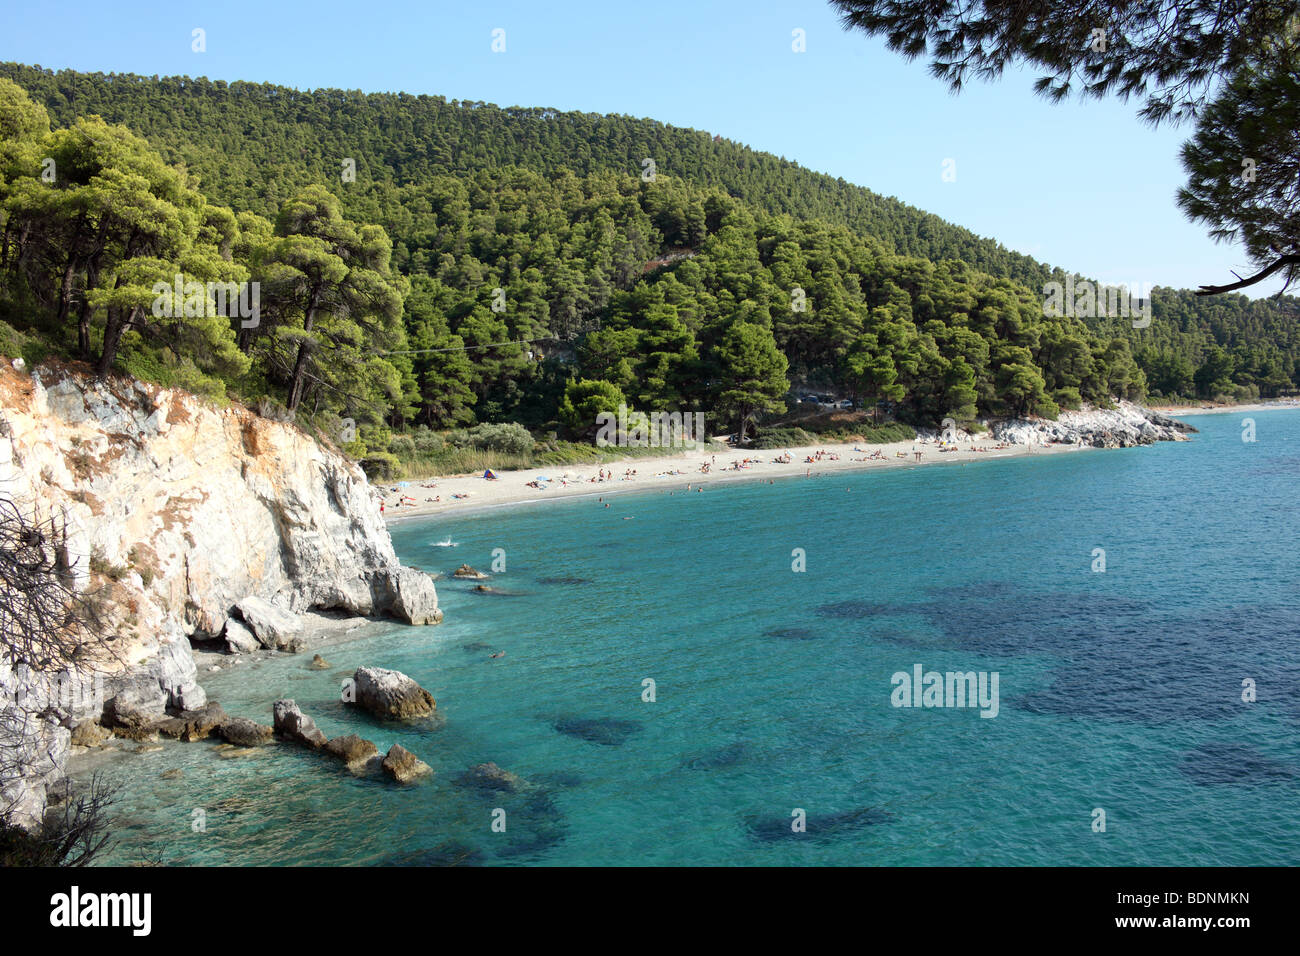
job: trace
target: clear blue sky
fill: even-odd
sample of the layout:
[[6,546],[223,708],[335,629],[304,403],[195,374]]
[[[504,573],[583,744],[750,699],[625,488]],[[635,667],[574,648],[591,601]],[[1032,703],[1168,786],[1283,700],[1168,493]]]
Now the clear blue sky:
[[[1107,281],[1189,287],[1231,280],[1229,268],[1249,268],[1240,248],[1215,244],[1175,208],[1174,193],[1185,179],[1176,155],[1191,127],[1154,130],[1135,119],[1136,104],[1089,101],[1050,105],[1032,93],[1030,73],[1009,73],[996,83],[976,83],[954,98],[919,59],[909,63],[875,39],[844,31],[824,0],[605,2],[277,2],[45,2],[6,4],[0,59],[60,68],[272,82],[304,89],[320,87],[439,94],[449,98],[632,115],[710,131],[890,195],[1035,257]],[[207,52],[192,52],[191,30],[205,29]],[[806,53],[792,52],[792,30],[806,31]],[[490,50],[495,28],[505,29],[505,53]],[[955,182],[942,181],[944,159],[955,160]],[[1276,292],[1278,283],[1263,283],[1255,294]]]

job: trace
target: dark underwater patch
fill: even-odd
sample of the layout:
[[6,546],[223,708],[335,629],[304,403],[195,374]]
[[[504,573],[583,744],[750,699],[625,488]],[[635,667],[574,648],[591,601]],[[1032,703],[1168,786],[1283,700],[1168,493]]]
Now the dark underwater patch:
[[484,855],[481,850],[456,842],[448,842],[429,849],[390,855],[380,860],[377,865],[389,867],[433,867],[480,866],[484,864]]
[[714,770],[729,767],[741,762],[752,753],[752,747],[747,741],[738,741],[710,750],[684,760],[681,765],[684,769],[697,770]]
[[1294,779],[1297,773],[1290,767],[1246,745],[1216,742],[1199,745],[1186,753],[1179,765],[1181,771],[1200,786],[1231,784],[1258,784],[1275,783]]
[[885,811],[870,806],[827,814],[808,814],[805,832],[795,832],[792,828],[794,817],[753,817],[747,823],[747,828],[754,839],[761,842],[774,842],[786,840],[806,840],[822,842],[872,826],[882,825],[891,821],[894,817]]
[[535,792],[523,796],[502,794],[502,808],[506,810],[506,832],[500,835],[502,842],[494,846],[495,854],[498,858],[512,859],[517,857],[540,854],[562,842],[566,837],[568,827],[563,815],[547,792]]
[[900,610],[891,605],[871,602],[849,600],[847,601],[829,603],[818,607],[815,612],[820,616],[838,619],[865,619],[895,613],[907,613],[906,609]]
[[554,722],[552,727],[560,733],[590,742],[606,746],[620,746],[642,729],[641,722],[610,718],[564,717]]
[[820,635],[809,628],[794,626],[776,627],[769,628],[762,633],[766,636],[783,640],[804,641],[817,639]]

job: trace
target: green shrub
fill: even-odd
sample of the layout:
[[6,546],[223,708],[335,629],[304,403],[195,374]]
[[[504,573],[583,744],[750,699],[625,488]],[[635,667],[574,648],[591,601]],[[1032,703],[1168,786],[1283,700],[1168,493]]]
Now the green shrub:
[[516,423],[507,423],[495,424],[485,423],[466,430],[457,430],[448,434],[448,442],[457,448],[468,448],[485,451],[494,451],[510,455],[524,455],[532,450],[534,441],[530,432],[523,426]]
[[384,481],[391,480],[400,473],[400,463],[395,456],[386,452],[374,452],[366,455],[360,462],[361,466],[368,478],[374,481]]
[[1054,420],[1058,418],[1060,413],[1060,408],[1054,400],[1044,397],[1037,403],[1033,409],[1033,413],[1038,416]]
[[387,451],[400,458],[413,456],[416,449],[416,444],[414,438],[408,435],[399,434],[393,436],[389,441]]
[[816,437],[801,428],[795,427],[762,428],[750,447],[766,450],[810,445],[816,442]]
[[28,337],[5,322],[0,322],[0,355],[9,358],[24,357],[24,348],[28,343]]
[[422,456],[428,456],[436,454],[446,449],[447,443],[442,436],[432,431],[425,426],[413,432],[414,454]]

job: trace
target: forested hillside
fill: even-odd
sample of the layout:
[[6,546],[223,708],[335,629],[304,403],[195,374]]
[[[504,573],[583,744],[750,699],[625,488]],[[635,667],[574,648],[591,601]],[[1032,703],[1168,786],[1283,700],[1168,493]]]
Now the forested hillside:
[[480,102],[448,101],[442,97],[332,90],[302,91],[266,84],[44,70],[5,62],[0,69],[46,107],[55,125],[67,125],[79,116],[98,114],[110,123],[122,123],[149,140],[169,163],[183,163],[199,174],[205,191],[234,207],[272,216],[297,188],[314,183],[339,183],[343,159],[356,161],[356,186],[418,184],[437,174],[462,175],[511,164],[547,175],[566,169],[580,176],[605,171],[641,176],[645,158],[653,158],[658,173],[721,189],[761,210],[844,225],[900,253],[932,259],[960,258],[983,270],[1038,286],[1048,270],[1032,259],[898,201],[702,131],[673,127],[653,120],[533,108],[502,108]]
[[[510,422],[587,438],[597,412],[625,402],[640,409],[708,409],[714,426],[733,427],[781,412],[791,383],[881,403],[907,422],[968,421],[983,414],[1044,414],[1117,396],[1274,396],[1295,387],[1300,346],[1294,331],[1295,305],[1157,289],[1151,323],[1044,314],[1043,282],[1064,275],[898,202],[701,133],[642,120],[449,103],[435,97],[294,91],[266,85],[67,73],[6,64],[0,78],[0,316],[18,338],[115,369],[316,419],[345,416],[364,423],[354,452],[385,450],[394,432]],[[260,287],[259,318],[185,305],[213,281]]]

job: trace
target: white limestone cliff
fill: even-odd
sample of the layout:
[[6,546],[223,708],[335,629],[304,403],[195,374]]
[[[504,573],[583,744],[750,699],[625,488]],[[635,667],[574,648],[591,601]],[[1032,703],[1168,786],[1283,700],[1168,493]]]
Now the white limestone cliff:
[[115,696],[155,713],[202,706],[206,698],[198,684],[189,641],[221,636],[228,620],[241,642],[251,632],[265,645],[296,650],[291,639],[264,639],[262,620],[277,621],[277,635],[302,611],[330,609],[358,615],[388,615],[413,624],[432,624],[442,619],[431,577],[399,564],[379,510],[378,497],[357,465],[294,426],[271,421],[240,407],[221,408],[182,391],[120,378],[100,381],[67,369],[44,367],[28,373],[0,366],[0,498],[14,501],[27,515],[52,520],[61,533],[54,546],[78,589],[103,592],[117,658],[101,675],[93,691],[89,674],[72,675],[87,693],[51,695],[19,662],[0,660],[0,735],[21,727],[30,773],[0,782],[0,807],[17,806],[16,818],[31,823],[44,810],[47,788],[60,777],[72,726],[96,717]]

